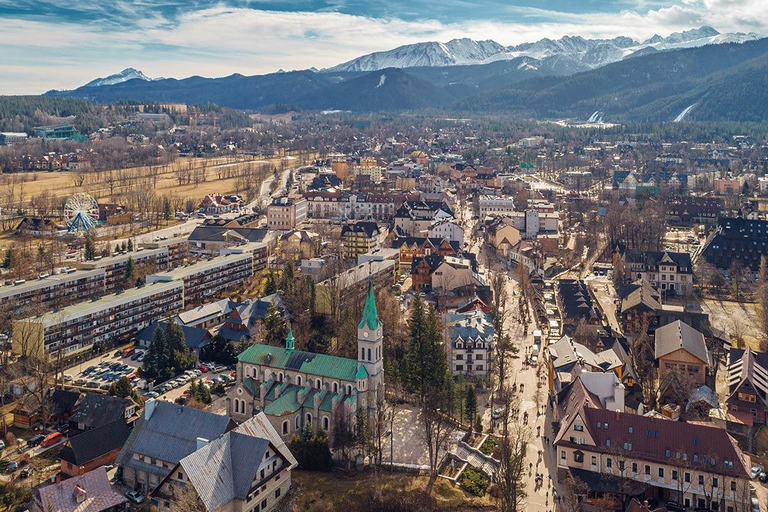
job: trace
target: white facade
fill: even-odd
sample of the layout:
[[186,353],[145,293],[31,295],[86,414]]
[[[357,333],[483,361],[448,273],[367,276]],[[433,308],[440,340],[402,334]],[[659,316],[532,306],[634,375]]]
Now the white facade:
[[449,220],[441,221],[433,223],[429,230],[428,236],[431,238],[443,238],[453,242],[458,242],[463,248],[464,242],[464,231],[462,227],[458,225],[453,219]]
[[514,198],[510,196],[495,196],[481,195],[478,201],[480,216],[493,215],[500,215],[515,212]]

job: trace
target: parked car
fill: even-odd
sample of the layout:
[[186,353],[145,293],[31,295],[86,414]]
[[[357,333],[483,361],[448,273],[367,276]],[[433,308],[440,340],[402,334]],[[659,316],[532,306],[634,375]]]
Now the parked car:
[[22,479],[28,478],[31,474],[33,470],[31,466],[27,466],[23,468],[19,474],[19,478]]
[[83,378],[82,378],[75,380],[75,385],[80,386],[84,386],[87,382],[87,380]]
[[16,461],[6,460],[0,460],[0,472],[7,473],[12,473],[18,469],[18,464]]
[[132,490],[125,493],[126,498],[127,498],[132,502],[136,504],[138,504],[142,503],[145,499],[145,495],[138,491]]
[[137,351],[131,356],[131,360],[136,360],[145,353],[142,351]]
[[118,350],[114,353],[114,357],[120,357],[122,353],[122,350]]
[[89,367],[85,369],[82,373],[83,375],[87,375],[93,372],[97,369],[96,366],[89,366]]
[[131,347],[126,349],[122,352],[122,358],[127,358],[133,355],[136,351],[135,347]]
[[751,478],[755,478],[758,477],[761,472],[765,472],[763,467],[759,465],[756,465],[751,467]]
[[761,472],[758,477],[759,480],[764,483],[768,482],[768,474],[765,472]]
[[155,391],[149,391],[141,394],[144,396],[150,398],[157,398],[159,395],[159,393]]
[[27,440],[27,444],[26,442],[27,447],[34,447],[40,444],[45,438],[45,436],[41,435],[37,435],[33,436]]
[[65,383],[66,382],[70,382],[73,380],[73,376],[71,374],[67,373],[66,373],[63,375]]
[[202,364],[198,366],[198,370],[202,372],[202,373],[206,373],[209,371],[207,367],[204,365]]
[[65,434],[69,432],[70,427],[68,423],[61,423],[55,427],[55,430],[60,433]]
[[141,355],[137,357],[137,361],[140,362],[144,361],[145,355],[143,352]]
[[93,379],[86,384],[86,387],[91,388],[97,388],[99,387],[99,383]]
[[109,390],[111,386],[111,384],[110,382],[106,382],[100,385],[99,384],[99,389],[105,390]]
[[6,446],[4,441],[0,440],[0,451],[4,450]]

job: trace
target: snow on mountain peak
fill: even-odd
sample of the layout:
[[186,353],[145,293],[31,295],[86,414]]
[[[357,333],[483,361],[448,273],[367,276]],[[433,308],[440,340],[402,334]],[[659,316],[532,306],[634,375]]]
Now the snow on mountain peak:
[[129,80],[138,79],[148,81],[153,80],[142,73],[142,72],[133,68],[126,68],[118,73],[102,78],[98,78],[91,81],[84,85],[84,87],[95,87],[118,84]]
[[760,38],[757,34],[722,34],[709,25],[695,29],[673,33],[666,37],[655,35],[641,43],[625,36],[619,36],[612,39],[586,39],[580,36],[565,36],[559,39],[543,38],[537,41],[505,47],[492,40],[478,41],[466,38],[454,39],[447,42],[427,42],[405,45],[391,50],[368,54],[325,70],[333,72],[368,72],[387,68],[434,67],[482,64],[497,61],[526,57],[550,63],[550,67],[563,68],[563,73],[592,69],[621,60],[629,56],[659,51],[730,42],[739,43]]

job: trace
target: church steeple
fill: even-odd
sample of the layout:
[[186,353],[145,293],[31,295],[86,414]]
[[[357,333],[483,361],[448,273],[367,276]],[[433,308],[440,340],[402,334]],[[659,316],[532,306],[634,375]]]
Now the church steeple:
[[369,275],[368,288],[364,309],[363,316],[358,326],[359,330],[363,328],[367,325],[368,329],[372,330],[376,330],[379,324],[375,295],[372,280],[372,279]]
[[289,322],[289,330],[286,339],[286,350],[291,351],[295,350],[294,349],[294,337],[291,324]]

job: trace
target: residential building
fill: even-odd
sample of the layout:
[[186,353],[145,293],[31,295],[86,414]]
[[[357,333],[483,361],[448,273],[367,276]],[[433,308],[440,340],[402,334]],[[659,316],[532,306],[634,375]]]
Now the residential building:
[[488,215],[505,215],[516,211],[514,200],[514,197],[510,196],[497,196],[481,195],[478,199],[479,213],[482,218]]
[[187,237],[181,236],[175,236],[149,242],[145,242],[141,243],[140,247],[147,250],[167,248],[168,252],[167,265],[167,269],[173,269],[183,264],[188,257],[188,241]]
[[743,183],[739,179],[733,178],[716,178],[714,181],[714,191],[716,194],[723,195],[739,194]]
[[394,215],[394,228],[404,235],[415,237],[425,236],[428,232],[433,222],[451,218],[455,215],[445,202],[405,201]]
[[347,307],[355,303],[360,304],[364,300],[367,287],[367,280],[370,276],[376,289],[394,284],[395,260],[383,260],[366,263],[340,273],[318,283],[315,288],[315,311],[320,314],[334,314],[341,308]]
[[25,217],[17,224],[15,230],[18,235],[51,237],[55,235],[59,232],[63,232],[67,227],[64,225],[58,224],[52,220],[34,217]]
[[520,230],[513,225],[512,219],[505,217],[497,217],[487,225],[486,235],[488,240],[498,253],[505,257],[509,257],[512,248],[518,244],[522,238]]
[[269,313],[271,305],[284,318],[284,307],[280,298],[279,294],[273,294],[253,300],[249,299],[232,310],[217,333],[230,341],[239,341],[243,338],[247,340],[256,340],[260,339],[264,321]]
[[267,207],[267,225],[269,229],[276,230],[286,230],[293,229],[306,220],[307,216],[308,202],[303,198],[297,198],[281,197],[273,200],[271,204]]
[[412,283],[412,289],[416,291],[425,292],[432,290],[432,278],[434,273],[444,260],[444,256],[439,255],[418,256],[412,260],[410,271]]
[[728,392],[726,400],[728,411],[735,413],[746,413],[751,415],[754,423],[763,424],[768,424],[768,355],[764,352],[756,352],[749,348],[741,349],[732,347],[728,354],[727,376]]
[[28,136],[26,132],[0,132],[0,145],[9,145],[15,142],[19,142],[27,140]]
[[138,419],[139,408],[135,402],[128,398],[121,398],[93,392],[84,394],[73,414],[69,418],[69,436],[73,437],[88,431],[100,428],[114,422],[122,422],[132,428],[134,420]]
[[406,237],[395,237],[391,243],[391,248],[399,250],[399,261],[409,267],[415,258],[434,255],[447,256],[452,256],[460,254],[462,247],[458,242],[452,242],[446,239],[434,238]]
[[181,267],[164,273],[148,275],[146,279],[148,284],[157,283],[182,283],[184,292],[184,307],[198,304],[227,290],[240,286],[253,275],[254,271],[252,252],[243,250],[242,254],[227,254]]
[[60,273],[52,276],[43,275],[38,279],[27,281],[17,281],[13,284],[0,286],[0,308],[7,311],[26,312],[33,314],[56,309],[78,302],[106,294],[105,280],[106,276],[104,269],[86,270],[81,271],[74,269],[66,268],[60,269]]
[[549,371],[549,383],[550,391],[557,393],[566,385],[570,383],[585,372],[613,373],[620,381],[627,377],[627,370],[621,346],[617,344],[604,350],[596,352],[584,345],[575,341],[572,337],[565,335],[557,341],[546,346],[546,361]]
[[557,281],[555,296],[561,319],[561,325],[564,330],[574,329],[582,320],[593,325],[600,325],[602,316],[595,306],[588,286],[583,280],[561,279]]
[[[55,388],[47,390],[44,396],[45,406],[45,422],[51,424],[58,424],[66,421],[76,408],[80,396],[79,392]],[[28,387],[26,393],[21,399],[16,401],[12,410],[14,427],[27,429],[40,429],[43,425],[43,405],[40,401],[40,395],[29,392],[35,389]]]
[[469,295],[473,295],[476,287],[481,287],[486,286],[484,279],[477,273],[475,261],[470,259],[452,256],[445,256],[437,267],[432,273],[431,278],[431,289],[439,294],[463,291]]
[[193,453],[210,441],[218,438],[236,427],[235,423],[230,417],[183,406],[169,402],[150,399],[145,404],[144,414],[136,423],[117,459],[117,466],[122,469],[125,486],[146,493],[153,492],[174,469],[181,460]]
[[427,234],[429,238],[438,238],[447,240],[450,242],[457,242],[461,248],[464,246],[464,229],[452,218],[433,222],[429,229]]
[[276,432],[263,413],[259,413],[228,432],[213,440],[197,438],[198,449],[181,459],[166,476],[152,495],[161,511],[175,511],[173,497],[178,490],[188,489],[197,497],[204,510],[211,512],[268,512],[274,510],[291,488],[291,470],[297,466],[297,462],[284,442]]
[[112,488],[105,468],[102,466],[84,474],[45,486],[35,487],[32,493],[32,501],[31,508],[32,512],[115,512],[124,511],[129,509],[127,498]]
[[347,223],[342,227],[341,236],[344,248],[344,257],[347,259],[357,259],[358,256],[372,251],[381,247],[382,231],[375,221],[358,221],[356,222]]
[[714,224],[724,209],[724,202],[722,198],[716,197],[680,196],[667,204],[667,213],[670,217],[670,220],[677,225],[678,223],[689,225],[696,223]]
[[686,375],[698,384],[706,384],[707,368],[712,362],[703,334],[681,321],[677,320],[656,329],[654,339],[655,349],[654,353],[659,369],[659,381],[664,381],[667,374],[672,373],[677,373],[681,375]]
[[58,456],[61,462],[61,473],[73,477],[85,474],[101,466],[113,464],[130,434],[129,426],[123,421],[114,421],[105,425],[86,431],[74,436],[70,434],[65,445],[60,451]]
[[654,251],[624,250],[620,246],[614,253],[614,269],[623,264],[626,281],[634,281],[642,279],[650,283],[650,285],[665,294],[670,291],[670,294],[687,296],[693,294],[693,264],[689,253],[680,253],[668,251],[658,252]]
[[730,269],[733,264],[739,264],[743,267],[755,271],[759,269],[761,258],[768,255],[768,221],[728,217],[719,219],[718,226],[713,234],[708,238],[701,255],[707,262],[721,269]]
[[183,282],[167,282],[151,284],[65,307],[57,311],[15,321],[13,325],[13,351],[17,354],[30,354],[54,356],[60,352],[66,356],[92,349],[93,345],[108,344],[126,339],[152,322],[173,314],[183,307]]
[[321,238],[319,234],[311,231],[292,229],[277,237],[277,245],[275,249],[276,256],[286,262],[291,261],[295,263],[303,259],[312,258],[316,256],[320,250],[321,246]]
[[444,324],[446,335],[445,342],[449,368],[454,376],[462,375],[484,379],[491,373],[491,363],[495,342],[495,335],[492,318],[481,310],[477,309],[464,313],[447,313]]
[[[179,325],[183,336],[184,343],[197,358],[200,354],[200,350],[211,342],[212,335],[210,330],[200,327],[194,327],[183,325]],[[156,333],[158,329],[167,329],[169,323],[165,320],[153,322],[138,332],[135,337],[137,347],[148,348],[154,342]]]
[[573,170],[571,171],[566,171],[560,175],[560,180],[565,186],[565,187],[573,190],[582,191],[589,189],[591,187],[593,175],[590,171],[580,170]]
[[144,249],[140,248],[135,251],[108,257],[98,257],[93,260],[89,260],[73,263],[76,268],[87,270],[103,270],[105,274],[105,293],[114,293],[121,289],[133,288],[137,283],[126,281],[126,270],[129,259],[141,270],[140,274],[150,274],[154,272],[163,271],[169,269],[169,250],[167,246],[155,249]]
[[650,416],[630,414],[585,405],[564,420],[554,441],[558,468],[569,471],[573,475],[584,475],[587,479],[592,475],[604,476],[590,487],[590,492],[611,494],[621,492],[599,484],[608,477],[614,477],[627,484],[624,488],[633,489],[632,493],[659,502],[673,501],[685,507],[733,512],[744,509],[744,504],[749,502],[749,461],[739,448],[736,442],[724,429],[700,423],[688,423]]
[[[188,237],[188,251],[191,256],[200,257],[210,257],[220,255],[222,250],[246,244],[262,242],[267,234],[268,230],[246,227],[234,227],[230,228],[203,226],[197,226]],[[263,250],[266,259],[266,244]]]
[[357,359],[345,358],[296,350],[292,331],[290,327],[284,348],[258,344],[252,345],[238,356],[237,384],[229,402],[229,413],[235,420],[249,418],[259,411],[263,412],[283,439],[288,439],[308,426],[314,433],[321,429],[332,436],[340,418],[354,418],[359,408],[364,408],[368,417],[374,417],[384,397],[383,354],[383,326],[377,313],[372,277],[368,282],[363,316],[357,328]]
[[228,213],[237,210],[239,207],[239,198],[236,196],[216,194],[207,194],[198,206],[199,210],[209,214],[219,214]]

